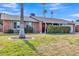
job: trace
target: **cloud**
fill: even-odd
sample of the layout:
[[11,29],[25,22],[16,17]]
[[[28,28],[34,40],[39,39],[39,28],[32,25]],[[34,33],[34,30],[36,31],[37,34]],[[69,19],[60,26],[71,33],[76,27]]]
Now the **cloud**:
[[68,7],[54,7],[50,8],[50,10],[55,10],[67,8]]
[[60,6],[62,4],[60,3],[56,3],[52,4],[52,6]]
[[0,8],[0,11],[5,10],[5,8]]
[[79,17],[79,13],[75,14],[73,14],[69,16]]
[[11,8],[17,8],[17,4],[15,3],[6,3],[1,5],[4,7]]
[[4,11],[0,11],[2,13],[4,13],[14,15],[19,15],[20,13],[21,12],[16,12]]
[[51,5],[50,10],[54,10],[63,9],[68,8],[66,6],[62,6],[64,5],[60,3],[53,3],[55,4],[51,4],[50,7]]
[[0,11],[1,13],[5,13],[15,15],[19,15],[20,13],[20,9],[16,7],[18,7],[16,3],[1,3],[0,6]]
[[2,7],[11,9],[15,11],[18,11],[20,9],[16,8],[19,6],[15,3],[4,3],[6,4],[2,4]]
[[65,20],[72,21],[74,19],[63,18]]

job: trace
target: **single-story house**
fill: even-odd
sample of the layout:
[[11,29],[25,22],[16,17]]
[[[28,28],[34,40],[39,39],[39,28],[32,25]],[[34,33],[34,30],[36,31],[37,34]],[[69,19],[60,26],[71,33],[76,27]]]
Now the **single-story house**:
[[[71,33],[75,31],[75,23],[71,21],[69,21],[62,19],[51,18],[47,18],[35,16],[24,16],[24,27],[31,26],[33,28],[33,32],[37,33],[41,33],[45,32],[45,24],[46,22],[47,26],[49,25],[53,25],[66,26],[70,26],[71,30],[70,33],[71,31]],[[0,13],[0,19],[3,23],[2,31],[5,32],[10,29],[14,30],[14,32],[17,32],[20,28],[20,16],[15,15],[11,15],[3,13]]]

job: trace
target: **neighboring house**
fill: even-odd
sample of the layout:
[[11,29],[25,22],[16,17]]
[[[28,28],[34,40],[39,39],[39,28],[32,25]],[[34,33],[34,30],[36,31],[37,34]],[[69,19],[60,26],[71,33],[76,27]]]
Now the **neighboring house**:
[[79,20],[76,20],[75,23],[75,32],[79,32]]
[[[45,27],[45,21],[48,27],[48,25],[53,25],[66,26],[70,26],[71,30],[70,33],[71,31],[71,33],[75,31],[75,23],[73,23],[73,22],[62,19],[51,18],[47,18],[34,16],[31,16],[27,17],[29,16],[24,16],[24,27],[27,28],[27,26],[31,26],[33,28],[33,32],[38,33],[43,33],[45,30],[44,31]],[[20,16],[14,15],[4,14],[6,13],[3,14],[2,12],[0,15],[2,15],[0,17],[0,21],[1,19],[3,23],[3,27],[1,28],[3,28],[3,32],[5,32],[10,29],[14,30],[14,32],[17,32],[20,28]]]

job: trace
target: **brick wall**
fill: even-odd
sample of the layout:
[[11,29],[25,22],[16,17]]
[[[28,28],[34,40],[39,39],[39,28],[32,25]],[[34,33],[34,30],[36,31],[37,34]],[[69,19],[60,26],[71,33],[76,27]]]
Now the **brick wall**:
[[33,24],[33,28],[34,32],[38,33],[39,31],[39,23],[38,22],[34,22]]
[[79,32],[79,25],[76,25],[75,27],[75,31],[78,32]]
[[34,32],[39,33],[43,32],[42,31],[42,23],[40,22],[34,22],[33,25]]
[[4,20],[3,23],[3,32],[5,32],[9,29],[10,29],[11,22],[7,20]]
[[[42,31],[42,22],[33,22],[33,26],[34,32],[39,33],[43,32]],[[11,28],[11,21],[7,20],[4,20],[3,23],[3,32],[5,32]]]

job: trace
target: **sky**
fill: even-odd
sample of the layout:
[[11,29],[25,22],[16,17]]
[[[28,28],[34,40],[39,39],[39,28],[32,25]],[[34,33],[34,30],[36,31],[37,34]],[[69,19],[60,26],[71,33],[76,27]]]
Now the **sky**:
[[[47,3],[45,6],[46,11],[47,9],[46,17],[47,17],[51,18],[51,11],[53,11],[53,16],[52,14],[53,17],[52,18],[56,18],[63,19],[71,21],[73,20],[74,21],[79,19],[79,3]],[[40,3],[24,3],[24,14],[25,16],[29,16],[31,12],[32,13],[35,13],[36,16],[43,16],[42,9],[43,11],[43,5]],[[4,13],[14,15],[20,15],[20,4],[18,3],[0,3],[0,13]]]

